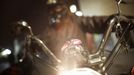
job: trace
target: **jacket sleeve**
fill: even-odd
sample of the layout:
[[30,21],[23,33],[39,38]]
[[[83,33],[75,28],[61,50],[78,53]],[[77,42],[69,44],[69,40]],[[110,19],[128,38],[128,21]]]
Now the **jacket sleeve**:
[[[83,17],[78,17],[78,20],[80,24],[79,24],[82,29],[84,32],[95,33],[104,33],[108,27],[109,23],[111,19],[116,18],[117,20],[117,15],[112,15],[110,16],[99,16],[87,17],[81,16]],[[130,19],[132,20],[132,24],[134,25],[134,21],[133,23],[134,17],[132,16],[121,16],[121,22],[123,22],[123,24],[128,23]],[[114,32],[114,29],[113,30]]]
[[79,24],[82,29],[84,32],[95,33],[104,33],[106,31],[107,27],[106,20],[107,22],[108,17],[106,16],[99,16],[87,17],[81,16],[83,17],[78,17],[78,22],[81,24]]

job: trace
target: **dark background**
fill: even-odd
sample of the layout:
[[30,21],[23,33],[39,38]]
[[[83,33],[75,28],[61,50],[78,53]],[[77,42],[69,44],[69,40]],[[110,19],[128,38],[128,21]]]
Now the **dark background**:
[[42,32],[42,31],[47,23],[47,18],[46,5],[44,0],[1,0],[0,5],[1,5],[0,8],[1,6],[0,17],[0,46],[9,46],[11,43],[13,39],[13,36],[11,30],[11,26],[12,28],[11,24],[16,21],[21,19],[27,21],[32,28],[34,33],[37,35],[41,32]]

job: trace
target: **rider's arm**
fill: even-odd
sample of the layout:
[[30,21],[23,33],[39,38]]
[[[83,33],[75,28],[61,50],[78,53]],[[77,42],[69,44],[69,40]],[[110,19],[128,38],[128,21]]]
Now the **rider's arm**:
[[99,16],[87,17],[81,16],[83,17],[78,17],[78,22],[80,23],[80,27],[81,27],[83,31],[93,33],[104,33],[107,27],[106,20],[109,18],[106,16]]
[[[116,15],[106,16],[99,16],[87,17],[81,16],[83,17],[78,17],[78,22],[80,23],[80,27],[81,27],[83,31],[91,33],[104,33],[106,30],[111,20],[115,18],[115,21],[117,21],[117,15],[115,14]],[[134,19],[134,17],[132,16],[119,16],[122,18],[120,20],[122,21],[120,22],[124,24],[129,22],[129,19]],[[134,26],[134,22],[132,22],[133,24]]]

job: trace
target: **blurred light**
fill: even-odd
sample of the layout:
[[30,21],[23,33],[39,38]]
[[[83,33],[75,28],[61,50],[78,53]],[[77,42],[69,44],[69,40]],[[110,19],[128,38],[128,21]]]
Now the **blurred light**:
[[61,75],[101,75],[101,74],[89,68],[77,68],[79,69],[75,69],[70,71],[64,71],[59,74]]
[[47,3],[48,4],[56,4],[57,2],[57,0],[48,0]]
[[36,57],[40,57],[37,53],[36,56]]
[[22,21],[22,25],[25,26],[27,26],[27,23],[24,21]]
[[75,6],[74,4],[70,6],[70,11],[73,13],[75,13],[77,10],[76,4]]
[[78,16],[82,16],[83,14],[81,11],[77,11],[75,14]]
[[20,59],[19,62],[22,62],[23,60],[24,59]]
[[5,50],[1,52],[2,57],[3,56],[6,56],[11,54],[11,50],[7,49],[5,49]]

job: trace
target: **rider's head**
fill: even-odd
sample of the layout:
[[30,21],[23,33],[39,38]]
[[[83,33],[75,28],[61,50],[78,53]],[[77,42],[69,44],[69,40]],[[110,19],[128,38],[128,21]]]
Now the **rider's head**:
[[71,13],[68,8],[68,6],[66,2],[66,0],[48,0],[47,3],[47,10],[49,13],[49,23],[54,26],[56,24],[60,22],[62,21],[60,20],[62,20],[66,17],[70,15]]

